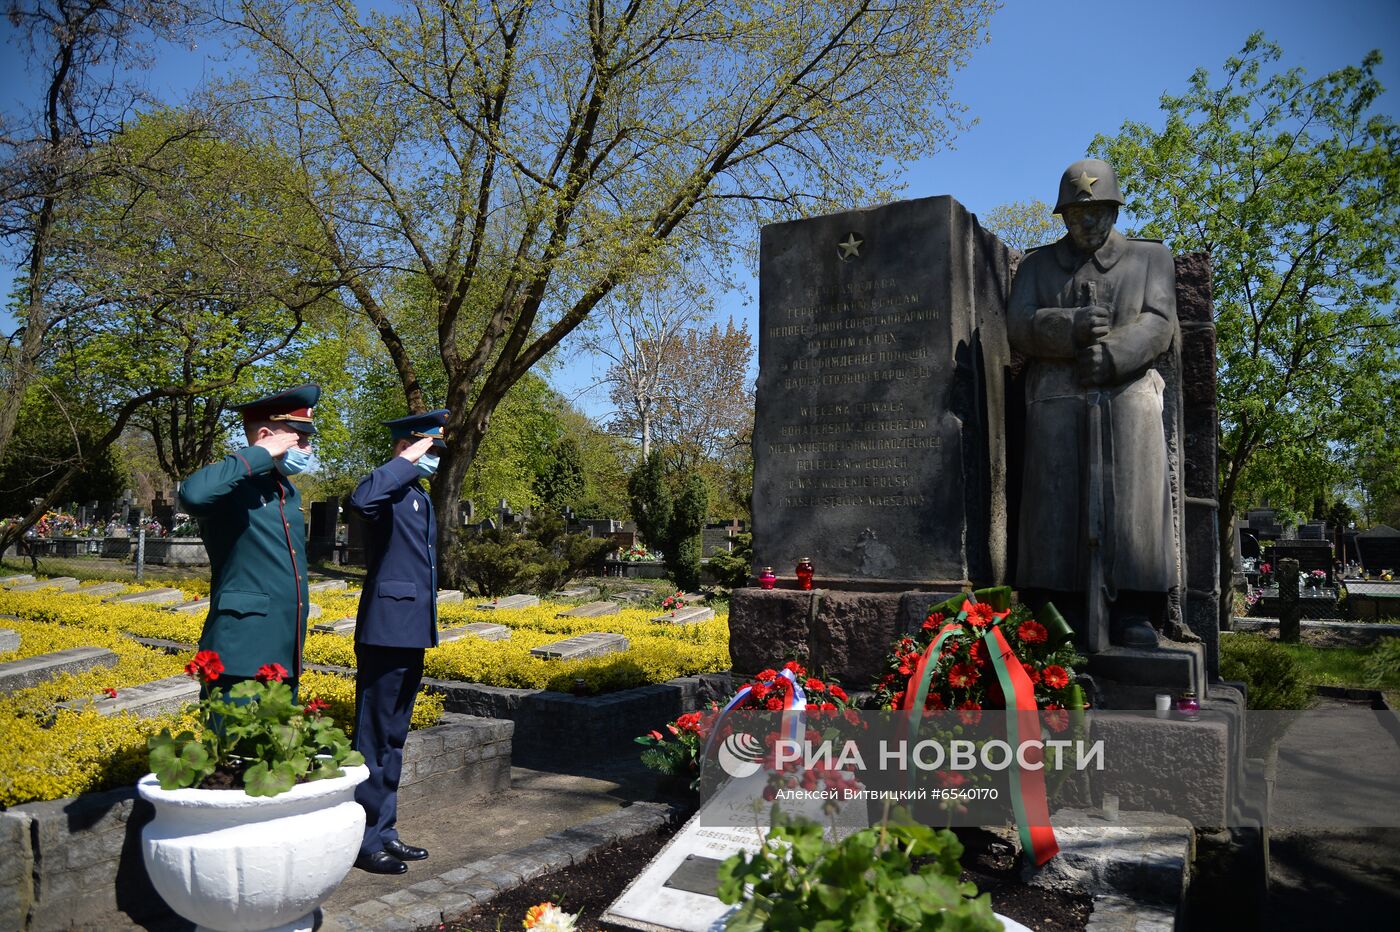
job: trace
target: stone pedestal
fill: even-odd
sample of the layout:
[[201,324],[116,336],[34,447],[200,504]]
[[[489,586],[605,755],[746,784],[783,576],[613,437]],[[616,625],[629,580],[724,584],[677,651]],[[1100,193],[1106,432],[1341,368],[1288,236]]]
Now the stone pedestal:
[[849,689],[866,689],[885,672],[884,665],[896,638],[917,628],[927,616],[930,607],[946,600],[958,590],[875,593],[746,588],[733,591],[729,618],[731,659],[735,673],[751,675],[792,658],[805,658],[805,664],[813,674],[833,678]]
[[1156,693],[1167,692],[1175,698],[1188,688],[1201,697],[1207,696],[1206,655],[1204,645],[1199,643],[1164,643],[1157,648],[1147,649],[1114,646],[1095,654],[1088,655],[1086,671],[1093,681],[1094,689],[1091,699],[1095,708],[1122,710],[1152,710]]

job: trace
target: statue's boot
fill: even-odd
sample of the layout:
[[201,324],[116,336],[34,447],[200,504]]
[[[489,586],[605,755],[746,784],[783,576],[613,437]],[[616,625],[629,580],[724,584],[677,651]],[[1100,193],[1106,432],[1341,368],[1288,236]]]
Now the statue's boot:
[[1159,638],[1155,629],[1144,615],[1130,615],[1111,625],[1110,637],[1111,643],[1130,648],[1152,648],[1159,645]]

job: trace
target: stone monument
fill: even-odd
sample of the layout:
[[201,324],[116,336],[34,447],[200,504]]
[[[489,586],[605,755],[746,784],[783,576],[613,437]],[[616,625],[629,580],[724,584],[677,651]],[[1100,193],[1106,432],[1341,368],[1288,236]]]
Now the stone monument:
[[1005,359],[1004,312],[1008,270],[1008,251],[951,197],[933,197],[764,227],[761,235],[759,372],[754,433],[754,541],[756,565],[789,577],[798,558],[810,556],[825,587],[889,589],[999,582],[1005,577],[1005,492],[1002,384]]
[[[761,231],[759,373],[754,434],[753,536],[756,573],[771,565],[782,582],[777,590],[739,589],[731,607],[731,652],[737,673],[753,673],[788,654],[805,656],[814,667],[860,686],[874,678],[897,632],[921,620],[927,605],[969,585],[996,585],[1007,580],[1007,547],[1004,391],[1008,361],[1004,311],[1009,283],[1009,253],[960,203],[944,195],[768,226]],[[814,561],[817,593],[794,591],[794,566],[804,556]]]

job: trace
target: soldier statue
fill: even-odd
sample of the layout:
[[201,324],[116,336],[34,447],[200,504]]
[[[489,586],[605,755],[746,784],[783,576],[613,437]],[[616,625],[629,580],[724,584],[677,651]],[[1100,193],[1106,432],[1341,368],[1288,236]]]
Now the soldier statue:
[[1088,159],[1072,163],[1061,179],[1055,212],[1061,215],[1068,234],[1056,243],[1030,251],[1018,269],[1010,299],[1008,327],[1012,348],[1027,357],[1025,456],[1015,583],[1031,604],[1050,599],[1070,617],[1082,648],[1094,653],[1112,645],[1155,648],[1177,568],[1163,411],[1164,382],[1153,363],[1172,345],[1177,329],[1173,256],[1160,242],[1129,239],[1113,228],[1123,200],[1114,170],[1106,161]]

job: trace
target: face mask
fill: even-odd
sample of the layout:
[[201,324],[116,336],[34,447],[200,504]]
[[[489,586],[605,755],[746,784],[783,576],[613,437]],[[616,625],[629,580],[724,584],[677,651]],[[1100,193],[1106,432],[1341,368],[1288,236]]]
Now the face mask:
[[414,463],[415,467],[422,476],[427,477],[431,477],[436,473],[439,463],[439,457],[434,454],[424,454]]
[[279,472],[285,476],[291,476],[305,471],[311,462],[311,451],[298,447],[292,447],[283,456],[274,461]]

